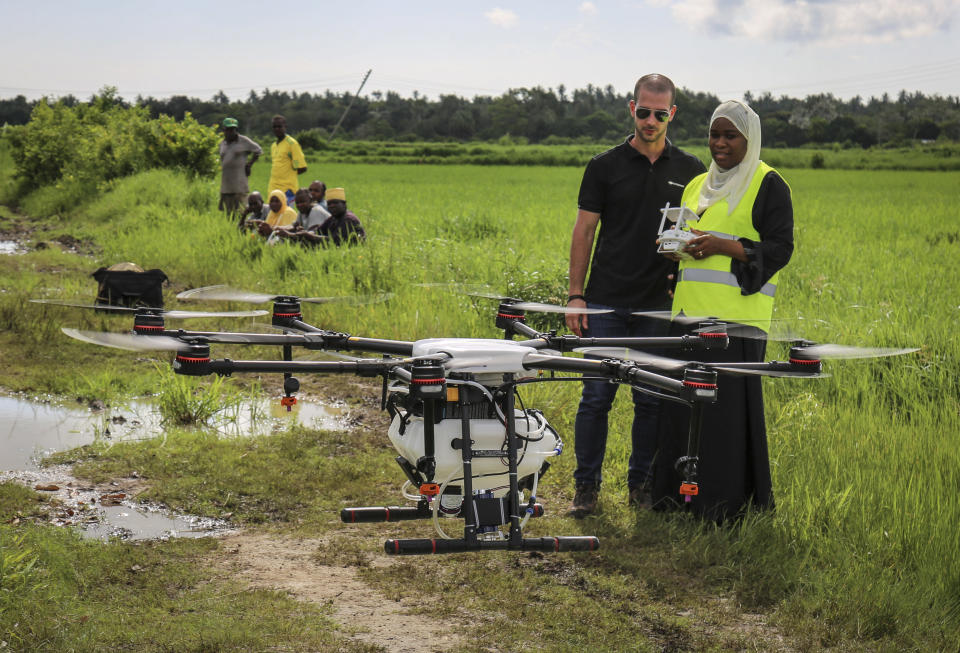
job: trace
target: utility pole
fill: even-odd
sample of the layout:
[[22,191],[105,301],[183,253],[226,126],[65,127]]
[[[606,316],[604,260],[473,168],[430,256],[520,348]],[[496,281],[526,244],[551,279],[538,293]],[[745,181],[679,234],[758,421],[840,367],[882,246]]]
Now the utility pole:
[[357,92],[350,101],[331,133],[328,139],[328,142],[332,141],[335,135],[357,97],[358,97],[370,75],[373,69],[369,69],[366,73],[359,87]]

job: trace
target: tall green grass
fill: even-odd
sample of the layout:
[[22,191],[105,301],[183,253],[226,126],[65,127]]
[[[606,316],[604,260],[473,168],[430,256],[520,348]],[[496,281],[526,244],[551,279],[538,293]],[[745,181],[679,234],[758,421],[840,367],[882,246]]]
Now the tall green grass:
[[[508,141],[493,143],[482,142],[466,143],[337,141],[308,153],[309,159],[331,160],[338,163],[471,165],[478,166],[500,165],[523,166],[583,166],[597,153],[617,143],[591,143],[535,145],[513,143]],[[902,147],[843,148],[838,144],[811,145],[800,148],[764,148],[762,158],[776,167],[872,170],[960,170],[960,148],[956,144],[939,143]],[[683,143],[683,147],[707,161],[709,156],[702,139]]]
[[[712,579],[733,588],[742,604],[775,611],[780,624],[809,627],[813,614],[823,618],[824,635],[810,646],[828,645],[838,637],[918,649],[960,641],[960,502],[955,491],[960,485],[960,344],[953,330],[959,318],[960,231],[955,218],[957,172],[865,172],[786,169],[784,173],[794,192],[797,251],[781,277],[776,316],[799,319],[798,330],[813,340],[873,346],[920,346],[920,353],[901,358],[826,363],[830,378],[818,380],[769,380],[764,384],[777,511],[748,519],[735,529],[717,530],[680,521],[642,520],[644,528],[662,528],[683,542],[688,573],[708,570]],[[359,216],[370,236],[364,247],[307,250],[286,246],[269,247],[244,235],[213,210],[216,184],[189,181],[171,172],[154,171],[121,181],[70,219],[71,234],[95,240],[102,248],[97,264],[128,260],[167,271],[175,290],[217,283],[306,296],[393,292],[389,303],[304,305],[306,320],[323,327],[367,336],[410,339],[439,336],[498,336],[493,324],[494,303],[416,284],[443,282],[481,283],[532,300],[556,301],[565,295],[567,256],[581,170],[577,168],[335,164],[312,159],[303,184],[315,178],[346,189],[349,208]],[[577,383],[525,388],[525,403],[543,408],[568,443],[568,453],[544,480],[542,495],[565,496],[570,490],[572,421],[579,395]],[[605,471],[604,503],[609,508],[623,498],[631,412],[625,390],[616,403]],[[629,544],[642,523],[615,511],[599,525],[601,537]],[[628,576],[636,572],[626,552],[610,550],[601,560]],[[8,310],[10,328],[23,329],[23,321],[47,309]],[[257,163],[251,185],[265,192],[267,166]],[[237,348],[214,347],[213,356],[241,357]],[[784,359],[784,345],[770,342],[768,356]],[[227,320],[208,320],[203,328],[237,328]],[[20,298],[34,291],[37,281],[17,291]],[[301,378],[307,392],[314,380]]]

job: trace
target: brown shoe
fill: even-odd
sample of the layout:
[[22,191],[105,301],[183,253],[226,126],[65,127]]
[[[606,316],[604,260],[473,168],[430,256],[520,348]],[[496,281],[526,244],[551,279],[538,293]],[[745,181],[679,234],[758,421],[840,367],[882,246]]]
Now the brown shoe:
[[599,486],[587,484],[577,484],[575,491],[575,496],[568,514],[576,519],[580,519],[594,513],[598,512],[598,502]]
[[629,487],[629,506],[635,509],[649,509],[652,505],[650,488],[644,484],[643,486]]

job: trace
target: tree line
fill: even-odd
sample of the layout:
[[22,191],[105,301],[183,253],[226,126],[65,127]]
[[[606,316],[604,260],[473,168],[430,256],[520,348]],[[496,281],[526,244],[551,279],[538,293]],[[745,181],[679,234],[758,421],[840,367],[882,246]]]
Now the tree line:
[[[276,114],[285,115],[289,130],[306,148],[318,147],[325,143],[350,102],[354,102],[335,136],[339,139],[395,141],[493,141],[506,139],[518,143],[556,144],[618,141],[632,129],[627,107],[631,95],[617,92],[611,85],[570,90],[560,84],[556,89],[539,87],[511,89],[499,96],[477,96],[471,99],[446,94],[430,100],[415,91],[411,97],[377,91],[355,98],[348,92],[303,93],[273,90],[251,91],[246,99],[232,102],[222,91],[207,100],[178,95],[167,98],[140,97],[128,104],[107,88],[116,104],[144,107],[154,119],[164,114],[181,121],[188,112],[201,124],[215,125],[228,115],[240,120],[242,132],[269,141],[271,118]],[[762,118],[764,144],[775,147],[797,147],[810,144],[837,143],[847,147],[900,146],[920,141],[960,141],[960,97],[901,92],[896,96],[840,99],[828,93],[797,97],[747,94],[745,98]],[[680,88],[677,99],[679,111],[670,128],[671,139],[679,142],[704,140],[709,117],[721,99],[714,95]],[[23,96],[0,100],[0,124],[19,125],[27,123],[37,102],[53,103],[52,99],[29,101]],[[70,107],[83,103],[74,96],[65,96],[56,101]]]

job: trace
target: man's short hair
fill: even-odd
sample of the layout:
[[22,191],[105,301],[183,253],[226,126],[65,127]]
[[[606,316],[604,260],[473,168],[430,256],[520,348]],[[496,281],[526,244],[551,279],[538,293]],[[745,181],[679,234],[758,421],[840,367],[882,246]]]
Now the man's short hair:
[[296,191],[295,196],[295,201],[297,198],[306,197],[312,201],[312,196],[307,188],[301,188]]
[[670,104],[674,105],[676,97],[676,89],[674,83],[666,76],[659,74],[649,74],[643,76],[636,82],[634,92],[634,100],[638,98],[641,88],[654,93],[670,93]]
[[272,122],[279,120],[286,124],[286,120],[284,116],[279,114],[273,116],[271,123]]

